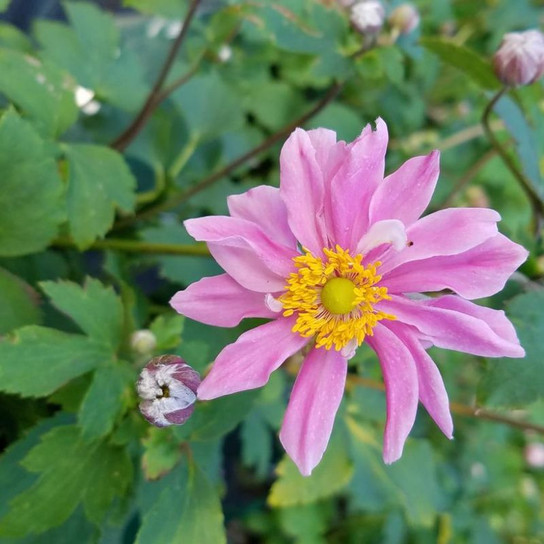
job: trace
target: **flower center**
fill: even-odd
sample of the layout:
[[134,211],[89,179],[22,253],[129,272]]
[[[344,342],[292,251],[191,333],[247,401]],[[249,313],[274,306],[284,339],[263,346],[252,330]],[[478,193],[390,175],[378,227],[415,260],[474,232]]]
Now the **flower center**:
[[321,291],[321,302],[326,309],[333,314],[347,314],[353,310],[356,298],[355,285],[350,279],[342,277],[333,277],[326,282]]
[[367,335],[372,335],[376,323],[383,319],[395,319],[395,317],[374,308],[375,303],[390,298],[387,294],[387,288],[377,285],[381,278],[376,272],[381,263],[362,264],[363,255],[350,255],[349,251],[336,246],[335,250],[324,248],[324,258],[316,257],[306,250],[303,255],[293,258],[297,270],[287,278],[286,292],[279,299],[283,306],[283,315],[287,317],[296,314],[297,318],[293,331],[304,337],[315,336],[316,347],[334,348],[339,351],[354,339],[359,346]]

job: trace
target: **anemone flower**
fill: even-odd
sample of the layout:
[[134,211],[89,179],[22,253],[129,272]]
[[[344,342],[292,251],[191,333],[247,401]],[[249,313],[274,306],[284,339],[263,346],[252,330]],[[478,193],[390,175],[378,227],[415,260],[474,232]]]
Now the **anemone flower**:
[[447,394],[439,370],[425,349],[432,345],[486,357],[524,357],[524,352],[504,312],[473,304],[469,300],[492,295],[502,289],[508,277],[527,258],[527,250],[497,232],[498,212],[483,208],[444,209],[419,218],[431,200],[439,173],[439,152],[413,158],[384,179],[384,161],[388,139],[386,123],[378,118],[375,131],[368,124],[354,142],[337,141],[333,130],[294,130],[282,148],[280,160],[280,189],[264,185],[228,198],[229,215],[185,220],[186,229],[195,240],[207,242],[211,254],[226,273],[200,280],[172,297],[171,304],[181,314],[210,325],[233,328],[245,317],[267,318],[272,320],[246,332],[221,351],[196,394],[203,401],[266,384],[270,375],[289,357],[306,347],[307,353],[293,387],[280,432],[281,443],[303,475],[309,475],[325,451],[344,390],[349,359],[364,342],[378,355],[385,382],[387,407],[383,455],[386,464],[398,459],[414,422],[419,399],[446,437],[452,438],[453,427]]

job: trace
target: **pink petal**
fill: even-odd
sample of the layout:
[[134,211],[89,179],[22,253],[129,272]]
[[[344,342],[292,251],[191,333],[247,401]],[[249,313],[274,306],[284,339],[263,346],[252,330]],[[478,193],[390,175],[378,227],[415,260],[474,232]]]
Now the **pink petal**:
[[264,233],[273,241],[288,247],[296,247],[297,242],[295,237],[289,227],[287,219],[287,209],[280,196],[279,189],[274,187],[262,185],[253,188],[244,193],[236,195],[232,195],[227,198],[229,211],[231,216],[248,220],[255,223],[260,226]]
[[336,133],[331,130],[321,128],[310,130],[307,133],[314,148],[316,153],[315,157],[323,176],[325,187],[328,185],[342,164],[348,152],[347,145],[344,141],[336,141]]
[[277,318],[278,314],[270,310],[265,303],[265,295],[261,293],[250,291],[241,286],[227,274],[204,278],[188,286],[185,290],[177,292],[170,301],[170,305],[179,313],[200,322],[219,327],[234,327],[245,317]]
[[513,242],[500,233],[479,245],[465,252],[455,255],[434,257],[417,261],[409,262],[399,266],[384,276],[381,285],[386,286],[391,293],[429,292],[450,289],[465,298],[472,299],[490,296],[502,290],[507,280],[516,269],[526,260],[528,253],[523,247]]
[[359,137],[347,147],[347,153],[343,163],[332,180],[328,194],[328,207],[331,211],[334,234],[334,242],[346,249],[355,250],[357,244],[367,228],[369,223],[368,212],[371,198],[378,185],[383,181],[385,156],[388,140],[388,133],[386,123],[380,117],[376,122],[376,130],[372,131],[371,126],[367,125]]
[[378,303],[376,308],[396,316],[399,321],[415,327],[436,346],[481,356],[498,357],[524,357],[524,351],[517,342],[510,337],[504,338],[498,331],[508,330],[511,326],[503,312],[487,309],[485,312],[486,320],[483,313],[476,315],[477,306],[465,301],[473,309],[471,315],[457,310],[437,307],[441,298],[415,301],[394,294],[391,301],[384,300]]
[[198,389],[197,393],[199,400],[207,400],[245,390],[257,388],[266,384],[271,373],[275,370],[289,357],[306,345],[309,340],[291,331],[297,318],[293,316],[289,318],[280,318],[252,329],[242,334],[234,343],[227,346],[219,353],[209,373],[202,382]]
[[418,379],[415,362],[410,351],[398,337],[386,327],[378,323],[373,331],[373,336],[369,336],[365,339],[378,356],[384,377],[386,391],[387,413],[384,441],[383,459],[388,465],[401,457],[405,442],[414,423],[417,411],[418,399]]
[[451,255],[461,253],[478,245],[497,234],[496,222],[500,220],[500,215],[494,210],[483,208],[452,208],[438,211],[422,218],[407,228],[408,246],[401,252],[390,251],[380,259],[383,264],[380,270],[381,275],[407,262],[443,255]]
[[453,423],[450,411],[448,395],[442,378],[438,368],[432,359],[425,350],[421,343],[409,327],[393,321],[389,321],[385,325],[397,335],[407,347],[410,351],[416,364],[418,377],[419,393],[419,399],[438,426],[450,440],[453,436]]
[[419,218],[430,202],[439,174],[439,161],[440,155],[438,151],[433,151],[429,155],[415,157],[407,161],[397,170],[385,178],[375,191],[370,204],[370,218],[371,222],[387,219],[398,219],[408,226]]
[[306,358],[295,382],[284,418],[280,434],[280,440],[287,453],[293,460],[303,476],[309,476],[324,454],[331,434],[336,413],[340,404],[343,394],[347,372],[347,361],[340,353],[334,350],[317,349],[313,348]]
[[225,216],[212,216],[186,220],[184,224],[190,235],[198,241],[206,241],[213,256],[222,268],[241,285],[251,290],[266,292],[276,292],[282,290],[285,283],[285,279],[294,268],[292,258],[299,254],[296,250],[276,243],[270,240],[258,225],[244,219]]
[[[292,231],[302,246],[308,249],[315,255],[319,255],[326,244],[327,239],[324,224],[324,188],[323,175],[316,157],[316,150],[308,133],[301,129],[296,129],[286,141],[281,151],[280,160],[280,194],[287,208],[289,225]],[[330,139],[329,131],[325,131],[322,140],[326,146]],[[313,141],[316,141],[317,136],[314,131]]]
[[360,254],[367,255],[369,251],[378,247],[384,244],[390,244],[397,252],[406,247],[407,239],[406,231],[402,222],[394,219],[379,221],[371,225],[371,226],[358,243],[354,254]]
[[525,354],[519,343],[518,337],[514,327],[507,317],[504,311],[490,308],[478,305],[453,295],[447,295],[434,299],[432,299],[427,303],[429,307],[451,310],[472,316],[485,322],[498,336],[515,345],[520,353],[519,357],[523,357]]

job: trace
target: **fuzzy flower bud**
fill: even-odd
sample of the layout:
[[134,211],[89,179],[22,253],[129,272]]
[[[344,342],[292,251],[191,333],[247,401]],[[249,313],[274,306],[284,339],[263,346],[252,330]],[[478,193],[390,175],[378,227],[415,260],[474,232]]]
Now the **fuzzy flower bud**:
[[504,84],[512,86],[524,85],[529,84],[534,82],[542,76],[544,72],[544,36],[539,30],[530,30],[523,32],[515,32],[505,34],[499,47],[493,58],[493,64],[496,75]]
[[156,348],[157,344],[157,340],[153,332],[147,329],[143,329],[135,331],[131,336],[130,344],[133,351],[137,353],[142,355],[149,354]]
[[544,468],[544,444],[536,442],[528,444],[525,448],[524,455],[525,453],[525,459],[527,463],[530,467],[540,469]]
[[408,34],[417,28],[420,22],[420,16],[416,7],[408,3],[400,5],[393,10],[389,16],[388,21],[392,28],[400,34]]
[[137,386],[138,395],[142,399],[139,406],[142,415],[152,424],[158,427],[163,427],[171,425],[180,425],[186,422],[193,412],[196,399],[196,392],[201,380],[199,373],[186,364],[184,360],[175,355],[163,355],[154,358],[143,368]]
[[379,0],[366,0],[353,4],[350,11],[350,19],[353,26],[356,30],[362,34],[377,34],[381,29],[383,25],[385,16],[385,10],[382,4]]

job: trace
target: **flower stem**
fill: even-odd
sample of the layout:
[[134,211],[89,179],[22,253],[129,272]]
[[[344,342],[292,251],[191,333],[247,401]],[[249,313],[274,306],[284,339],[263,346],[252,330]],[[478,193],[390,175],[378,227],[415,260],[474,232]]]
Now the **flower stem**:
[[525,193],[531,205],[533,214],[533,229],[536,235],[539,233],[543,223],[544,217],[544,203],[534,188],[531,182],[518,167],[510,155],[496,137],[490,125],[490,117],[494,107],[500,99],[509,89],[509,87],[503,87],[494,95],[486,107],[482,117],[482,124],[487,137],[494,148],[500,156],[504,163],[518,182]]
[[[96,241],[87,249],[92,250],[116,250],[129,253],[156,254],[186,256],[211,257],[205,244],[179,244],[157,243],[125,239],[105,239]],[[63,247],[76,248],[75,244],[69,240],[65,239],[59,239],[54,242],[54,247]]]
[[[192,0],[186,16],[179,34],[173,44],[158,76],[145,102],[137,116],[132,122],[109,146],[119,151],[124,150],[133,140],[145,125],[148,119],[159,103],[165,96],[161,91],[171,69],[176,56],[182,45],[188,32],[191,22],[201,0]],[[188,73],[193,74],[197,69],[194,69]],[[182,82],[186,82],[187,78]]]
[[114,227],[114,229],[122,228],[130,225],[137,221],[149,218],[159,213],[170,210],[181,204],[196,194],[204,190],[236,169],[257,155],[266,150],[297,127],[302,125],[323,110],[329,103],[333,101],[343,87],[344,82],[337,82],[332,85],[328,91],[316,105],[303,115],[283,127],[274,133],[261,143],[246,153],[237,158],[219,170],[211,174],[197,183],[161,203],[151,207],[134,216],[118,221]]
[[[451,412],[457,415],[505,424],[511,427],[532,431],[542,434],[544,434],[544,426],[525,421],[520,420],[513,417],[500,414],[481,408],[478,408],[456,402],[450,402],[450,408]],[[348,385],[362,386],[371,389],[381,391],[385,391],[385,387],[383,383],[372,379],[366,378],[352,374],[348,374]]]

